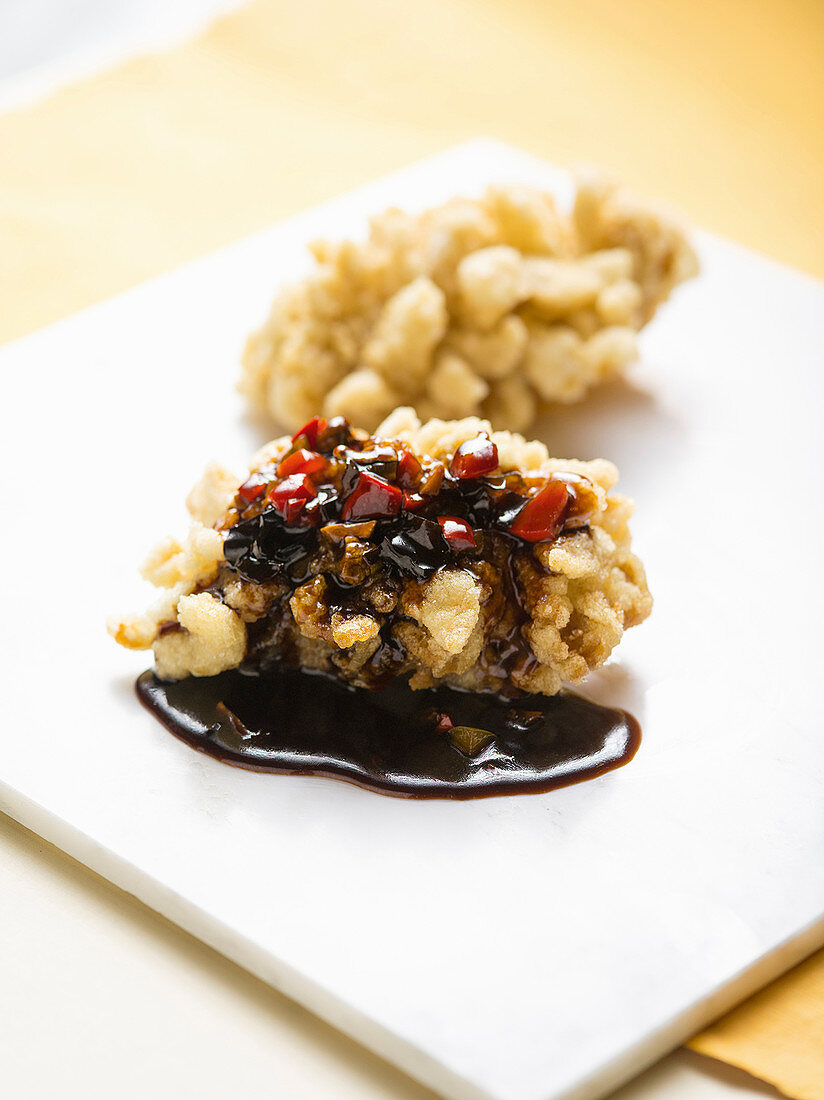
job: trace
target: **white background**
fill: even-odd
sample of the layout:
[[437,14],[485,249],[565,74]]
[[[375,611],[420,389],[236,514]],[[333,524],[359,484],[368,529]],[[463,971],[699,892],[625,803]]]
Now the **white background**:
[[[4,995],[0,1012],[0,1057],[4,1095],[16,1099],[58,1096],[178,1097],[247,1096],[414,1098],[431,1095],[384,1063],[8,819],[0,818],[0,979]],[[212,0],[126,2],[122,0],[0,0],[0,101],[12,105],[132,50],[170,42],[229,3]],[[678,1052],[619,1093],[623,1100],[662,1096],[701,1098],[778,1094],[747,1077],[686,1052]]]

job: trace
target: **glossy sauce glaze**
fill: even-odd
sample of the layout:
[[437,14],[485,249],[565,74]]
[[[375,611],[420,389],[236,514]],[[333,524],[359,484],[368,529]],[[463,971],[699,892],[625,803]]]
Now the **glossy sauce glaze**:
[[380,644],[370,660],[345,677],[366,688],[383,688],[393,677],[408,675],[416,665],[397,638],[393,625],[403,616],[401,595],[445,569],[459,568],[475,576],[483,587],[493,592],[494,607],[485,618],[485,645],[477,660],[487,686],[503,688],[526,677],[538,665],[528,639],[529,616],[524,606],[526,587],[544,570],[533,548],[586,529],[600,507],[598,491],[590,478],[568,470],[540,474],[502,468],[496,443],[483,431],[440,459],[414,454],[403,440],[376,440],[350,427],[344,418],[314,418],[295,434],[290,448],[264,460],[238,489],[231,506],[219,522],[226,565],[213,583],[214,596],[223,600],[227,579],[268,587],[264,611],[249,625],[245,669],[264,674],[273,663],[290,664],[291,596],[308,583],[300,598],[302,614],[311,616],[317,635],[330,642],[332,616],[373,618],[378,607],[382,624]]
[[622,710],[604,707],[569,693],[551,697],[527,695],[512,699],[445,688],[412,691],[400,680],[379,691],[352,688],[324,674],[280,669],[256,677],[232,671],[208,678],[161,681],[149,670],[136,683],[138,697],[166,728],[191,746],[222,761],[251,770],[338,777],[382,793],[405,797],[465,799],[500,794],[544,792],[601,775],[632,760],[642,736],[636,719]]

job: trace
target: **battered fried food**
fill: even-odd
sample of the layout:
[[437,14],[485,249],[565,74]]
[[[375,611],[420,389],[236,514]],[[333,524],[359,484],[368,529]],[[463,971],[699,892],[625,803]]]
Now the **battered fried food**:
[[294,435],[270,442],[256,457],[243,483],[213,464],[187,501],[194,523],[185,543],[167,539],[149,558],[143,575],[168,592],[150,613],[109,624],[116,641],[133,649],[153,649],[159,677],[209,676],[237,666],[261,674],[277,666],[323,669],[356,686],[378,688],[394,676],[408,676],[414,689],[445,682],[468,689],[556,693],[564,682],[576,682],[605,661],[627,628],[644,620],[652,607],[642,565],[630,550],[630,501],[611,492],[618,474],[611,462],[550,459],[546,447],[474,419],[421,423],[410,408],[401,408],[371,436],[340,419],[313,418]]
[[276,422],[293,431],[318,411],[328,418],[341,415],[371,431],[397,405],[413,405],[421,418],[484,416],[497,428],[520,431],[529,427],[542,403],[578,401],[595,384],[623,370],[637,357],[637,334],[676,285],[697,271],[697,258],[675,218],[637,200],[601,176],[580,179],[572,213],[560,214],[550,194],[515,186],[490,188],[480,200],[454,199],[415,218],[392,208],[373,219],[366,242],[318,243],[312,247],[317,264],[309,276],[278,293],[267,321],[247,342],[241,386],[254,407],[267,409]]

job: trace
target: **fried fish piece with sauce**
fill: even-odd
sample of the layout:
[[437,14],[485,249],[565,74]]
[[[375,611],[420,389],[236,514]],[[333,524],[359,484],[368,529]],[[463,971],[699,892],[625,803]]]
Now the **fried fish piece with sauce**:
[[213,464],[187,501],[194,522],[187,540],[162,542],[144,567],[144,575],[167,592],[146,615],[109,623],[116,641],[133,649],[153,649],[157,674],[165,679],[212,675],[234,667],[261,673],[278,666],[321,669],[359,687],[378,688],[395,676],[408,676],[415,689],[445,683],[472,690],[556,693],[564,682],[577,682],[606,660],[626,629],[646,619],[652,604],[641,563],[631,551],[628,523],[632,503],[611,491],[618,474],[611,462],[551,459],[545,446],[473,418],[421,423],[411,408],[397,409],[371,436],[340,418],[313,418],[295,434],[264,446],[242,484]]
[[684,229],[670,213],[640,202],[603,175],[580,177],[572,211],[560,212],[551,195],[525,186],[492,187],[479,200],[455,199],[414,217],[392,208],[373,218],[367,241],[314,244],[316,266],[304,279],[283,289],[274,300],[268,320],[248,339],[240,384],[253,407],[267,409],[275,421],[292,431],[318,411],[329,417],[342,415],[370,430],[398,405],[412,405],[422,418],[484,415],[497,428],[521,431],[529,427],[542,404],[577,402],[595,384],[623,371],[637,356],[637,334],[675,287],[697,271],[697,261]]

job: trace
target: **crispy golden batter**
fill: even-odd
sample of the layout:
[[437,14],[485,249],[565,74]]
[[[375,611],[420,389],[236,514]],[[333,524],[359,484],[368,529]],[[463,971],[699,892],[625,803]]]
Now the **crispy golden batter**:
[[371,431],[396,405],[411,404],[422,418],[484,415],[498,428],[521,431],[530,425],[541,402],[574,402],[594,384],[622,370],[637,356],[636,335],[676,285],[696,272],[698,263],[682,229],[672,217],[632,199],[626,192],[598,175],[580,179],[572,214],[559,213],[551,196],[526,187],[491,187],[480,200],[456,199],[414,218],[392,208],[373,219],[366,243],[316,243],[312,249],[318,264],[308,277],[278,293],[267,321],[247,342],[241,386],[254,406],[267,409],[275,421],[293,430],[319,411],[328,417],[342,415]]

